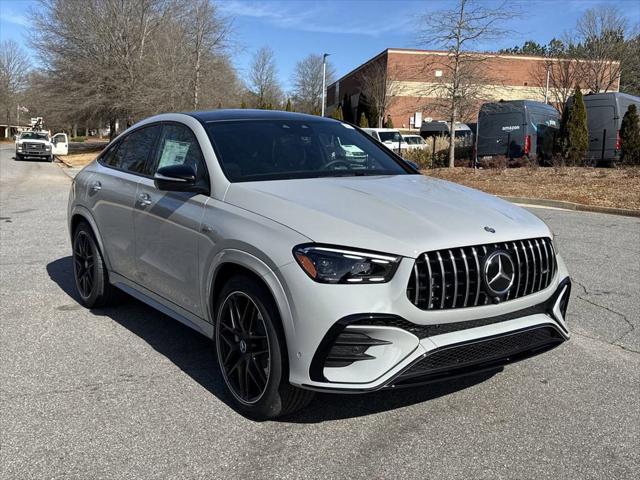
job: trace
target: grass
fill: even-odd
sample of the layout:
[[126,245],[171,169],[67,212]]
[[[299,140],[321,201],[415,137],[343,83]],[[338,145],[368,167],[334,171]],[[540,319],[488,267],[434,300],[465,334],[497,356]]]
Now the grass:
[[67,166],[72,167],[82,167],[86,165],[95,159],[100,152],[92,152],[90,153],[85,153],[73,154],[59,157]]
[[613,207],[640,210],[640,167],[618,168],[591,168],[573,167],[551,168],[519,168],[474,170],[470,168],[459,167],[451,169],[447,168],[432,169],[423,171],[427,175],[452,181],[496,195],[518,197],[567,201],[594,206]]

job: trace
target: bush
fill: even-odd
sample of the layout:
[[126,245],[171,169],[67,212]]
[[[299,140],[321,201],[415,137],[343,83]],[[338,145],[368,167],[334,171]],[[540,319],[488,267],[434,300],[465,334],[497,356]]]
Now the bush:
[[77,136],[75,137],[71,137],[70,140],[72,142],[85,142],[86,138],[85,136]]
[[620,132],[621,146],[621,160],[624,165],[640,165],[640,120],[638,116],[636,105],[632,103],[629,107],[623,118]]
[[431,150],[427,149],[414,149],[402,152],[402,157],[417,164],[420,169],[428,169],[432,167],[432,155]]
[[331,115],[331,117],[337,120],[343,120],[342,108],[340,103]]
[[364,128],[369,128],[369,123],[367,118],[364,112],[362,112],[360,118],[359,123],[359,127]]

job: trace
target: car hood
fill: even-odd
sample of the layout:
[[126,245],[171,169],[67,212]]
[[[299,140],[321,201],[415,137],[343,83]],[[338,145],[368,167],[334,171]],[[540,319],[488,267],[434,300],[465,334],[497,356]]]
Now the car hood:
[[493,196],[457,184],[420,175],[398,175],[302,179],[236,183],[232,183],[226,193],[224,201],[268,218],[297,231],[315,242],[360,248],[415,257],[424,251],[552,235],[547,226],[534,215],[523,209]]
[[47,144],[51,142],[49,140],[35,139],[21,139],[16,142],[16,143],[21,144],[26,142],[28,143],[43,144]]

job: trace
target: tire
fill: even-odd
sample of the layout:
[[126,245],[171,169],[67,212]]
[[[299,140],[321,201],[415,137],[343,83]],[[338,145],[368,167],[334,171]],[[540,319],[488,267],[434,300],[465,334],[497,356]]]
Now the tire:
[[112,301],[115,288],[108,282],[108,272],[91,227],[85,222],[81,222],[74,231],[72,244],[73,250],[72,255],[75,284],[82,304],[88,308],[97,308],[109,305]]
[[19,153],[16,153],[15,156],[16,160],[21,161],[25,160],[24,159],[23,155]]
[[52,155],[50,155],[47,157],[47,161],[51,163],[55,162],[54,161],[54,158],[56,158]]
[[264,420],[289,414],[306,406],[314,396],[313,392],[294,387],[287,382],[289,373],[285,339],[276,305],[270,293],[262,283],[248,275],[239,275],[230,278],[221,290],[216,300],[216,315],[214,339],[216,354],[221,372],[235,408],[245,416],[258,420]]

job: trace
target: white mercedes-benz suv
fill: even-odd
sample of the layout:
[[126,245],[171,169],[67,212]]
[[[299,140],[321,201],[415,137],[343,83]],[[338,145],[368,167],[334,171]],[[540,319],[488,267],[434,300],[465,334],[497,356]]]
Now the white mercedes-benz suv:
[[[359,129],[335,120],[284,112],[241,110],[221,110],[183,114],[162,114],[142,121],[121,134],[90,164],[77,175],[71,189],[68,214],[76,286],[83,304],[93,309],[114,301],[114,289],[120,289],[213,339],[221,373],[239,412],[254,418],[270,418],[297,410],[310,401],[314,391],[361,392],[422,384],[483,370],[492,370],[555,347],[569,338],[565,316],[571,285],[565,265],[556,252],[549,228],[532,213],[492,196],[424,175]],[[361,152],[355,160],[342,147],[349,144]]]

